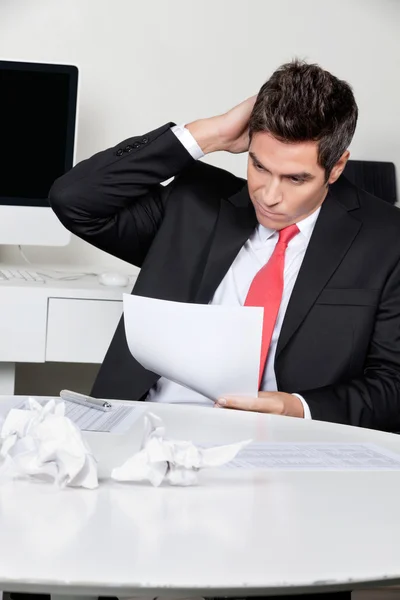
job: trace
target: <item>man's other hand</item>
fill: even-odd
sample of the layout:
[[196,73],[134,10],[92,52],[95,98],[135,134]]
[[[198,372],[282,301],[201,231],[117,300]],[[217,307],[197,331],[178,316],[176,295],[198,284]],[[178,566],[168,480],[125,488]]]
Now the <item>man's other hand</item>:
[[296,396],[282,392],[260,392],[258,397],[234,396],[227,395],[222,398],[219,398],[215,404],[216,407],[267,413],[272,414],[304,418],[304,411],[302,401]]

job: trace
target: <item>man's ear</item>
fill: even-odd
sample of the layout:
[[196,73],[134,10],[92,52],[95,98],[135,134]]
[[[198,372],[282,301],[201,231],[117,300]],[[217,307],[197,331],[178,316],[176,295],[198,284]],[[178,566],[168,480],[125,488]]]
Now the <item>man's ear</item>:
[[348,150],[346,150],[332,169],[328,180],[328,184],[333,184],[339,177],[342,173],[346,165],[349,158],[350,154]]

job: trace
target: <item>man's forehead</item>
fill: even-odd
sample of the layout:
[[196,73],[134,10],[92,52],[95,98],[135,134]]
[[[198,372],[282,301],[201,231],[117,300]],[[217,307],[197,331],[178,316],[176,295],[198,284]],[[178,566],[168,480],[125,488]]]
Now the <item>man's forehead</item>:
[[316,170],[321,168],[318,163],[318,143],[314,141],[298,142],[284,142],[277,139],[267,132],[261,132],[253,134],[249,149],[250,153],[254,157],[264,166],[271,170],[278,170],[284,172],[291,172]]

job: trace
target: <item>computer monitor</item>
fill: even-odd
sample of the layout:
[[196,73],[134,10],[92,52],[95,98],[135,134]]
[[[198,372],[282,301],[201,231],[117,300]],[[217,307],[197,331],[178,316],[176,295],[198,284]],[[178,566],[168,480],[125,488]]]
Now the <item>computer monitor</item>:
[[73,167],[76,125],[78,79],[78,70],[76,66],[8,61],[0,61],[0,245],[22,245],[63,246],[69,243],[70,234],[59,221],[48,205],[48,193],[54,180]]

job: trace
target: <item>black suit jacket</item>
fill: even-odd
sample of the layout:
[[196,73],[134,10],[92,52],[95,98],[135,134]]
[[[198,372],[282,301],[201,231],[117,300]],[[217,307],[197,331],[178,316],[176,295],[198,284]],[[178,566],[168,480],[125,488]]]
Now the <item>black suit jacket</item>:
[[[400,421],[400,210],[354,187],[343,176],[330,189],[321,209],[288,306],[277,348],[275,367],[278,390],[301,393],[309,405],[313,418],[387,430],[399,430]],[[50,195],[51,205],[63,224],[75,234],[93,245],[141,268],[134,294],[183,302],[208,303],[238,252],[257,224],[245,181],[227,172],[193,159],[171,131],[170,123],[143,136],[134,137],[81,163],[54,183]],[[159,376],[145,370],[129,353],[121,320],[100,372],[96,386],[104,398],[142,399]],[[159,184],[176,175],[168,187]]]

